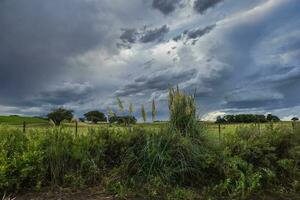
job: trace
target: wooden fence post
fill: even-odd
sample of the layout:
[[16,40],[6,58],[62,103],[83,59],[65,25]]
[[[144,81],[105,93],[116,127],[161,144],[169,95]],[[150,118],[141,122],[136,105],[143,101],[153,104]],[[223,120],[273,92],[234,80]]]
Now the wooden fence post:
[[221,143],[221,126],[222,125],[218,124],[218,128],[219,138],[219,143]]
[[23,133],[27,132],[26,131],[26,123],[27,122],[23,121]]
[[75,135],[77,138],[78,128],[78,121],[76,119],[75,124]]
[[293,133],[295,130],[295,121],[292,121],[292,123]]
[[273,121],[274,120],[270,121],[270,127],[273,132]]

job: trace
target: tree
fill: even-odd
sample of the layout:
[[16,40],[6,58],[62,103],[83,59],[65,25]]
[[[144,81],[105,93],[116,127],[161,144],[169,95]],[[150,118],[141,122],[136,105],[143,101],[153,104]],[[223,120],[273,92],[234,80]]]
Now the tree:
[[85,118],[79,118],[80,123],[81,122],[85,122]]
[[53,121],[56,126],[59,126],[60,125],[62,121],[67,120],[69,121],[72,120],[73,116],[73,110],[68,110],[63,108],[59,108],[52,111],[52,112],[47,115],[48,119]]
[[225,121],[224,117],[220,116],[217,116],[216,121],[216,123],[220,124],[221,123],[226,123],[226,119]]
[[270,121],[275,122],[279,122],[280,120],[280,118],[274,115],[270,114],[268,114],[267,117],[267,121],[272,122]]
[[299,118],[298,117],[294,117],[290,120],[295,121],[299,121]]
[[[223,117],[226,122],[229,123],[264,123],[268,121],[264,115],[252,114],[238,114],[236,115],[226,115]],[[220,118],[219,120],[221,120]]]
[[106,122],[107,120],[106,116],[104,115],[105,114],[99,111],[95,110],[93,111],[91,111],[84,114],[84,115],[88,122],[89,121],[90,121],[96,124],[98,122]]
[[114,123],[123,124],[127,123],[131,124],[135,124],[137,120],[136,119],[134,116],[113,116],[109,118],[109,123]]
[[155,101],[153,98],[152,103],[152,121],[154,122],[156,118],[157,113]]
[[141,112],[144,123],[145,122],[147,121],[147,113],[146,113],[144,105],[142,105],[141,108]]

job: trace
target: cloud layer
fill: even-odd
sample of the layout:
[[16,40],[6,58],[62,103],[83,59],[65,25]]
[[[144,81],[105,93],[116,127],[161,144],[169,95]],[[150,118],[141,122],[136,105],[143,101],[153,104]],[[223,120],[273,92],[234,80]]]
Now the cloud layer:
[[36,0],[21,1],[15,0],[5,0],[0,2],[0,25],[1,29],[0,36],[0,114],[44,114],[53,107],[64,106],[74,109],[78,116],[90,109],[106,110],[107,106],[115,108],[115,96],[120,96],[125,102],[132,102],[137,106],[143,103],[149,110],[152,98],[157,98],[160,119],[168,116],[166,108],[166,93],[169,86],[177,85],[188,92],[196,92],[201,116],[208,118],[214,117],[217,113],[232,113],[247,112],[264,113],[273,112],[283,117],[297,114],[300,106],[300,96],[297,91],[300,80],[300,4],[298,0],[248,0],[244,1],[226,0],[158,0],[148,1],[134,0],[127,2],[120,0],[113,1],[81,0],[54,0],[45,2]]

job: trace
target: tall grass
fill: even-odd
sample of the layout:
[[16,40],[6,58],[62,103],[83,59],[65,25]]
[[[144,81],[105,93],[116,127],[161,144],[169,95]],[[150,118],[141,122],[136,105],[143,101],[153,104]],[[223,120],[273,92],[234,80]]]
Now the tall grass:
[[181,91],[180,91],[178,87],[176,89],[172,88],[169,89],[169,103],[170,121],[170,125],[175,129],[185,135],[189,135],[197,133],[199,129],[198,128],[198,123],[196,113],[196,105],[194,97],[191,95],[187,95]]

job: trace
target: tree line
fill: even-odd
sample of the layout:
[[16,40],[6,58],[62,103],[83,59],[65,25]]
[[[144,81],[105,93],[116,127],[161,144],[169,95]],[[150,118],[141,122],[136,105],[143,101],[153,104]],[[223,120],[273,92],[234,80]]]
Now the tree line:
[[[97,110],[93,110],[88,112],[84,114],[84,117],[77,119],[82,122],[83,122],[87,121],[95,124],[99,122],[103,122],[123,124],[127,125],[132,124],[136,124],[137,120],[133,114],[134,110],[134,107],[132,103],[129,103],[128,110],[126,111],[123,103],[119,97],[116,98],[119,109],[118,113],[114,112],[111,108],[108,108],[108,111],[106,116],[103,112]],[[70,121],[74,120],[73,110],[66,109],[61,107],[62,108],[59,108],[55,109],[47,115],[47,118],[57,126],[58,126],[64,121]],[[154,99],[152,101],[152,121],[154,122],[156,119],[157,112],[156,107],[156,103]],[[144,122],[148,121],[147,120],[147,113],[145,109],[144,105],[141,105],[141,115]]]
[[252,114],[239,114],[235,115],[232,115],[218,116],[216,120],[216,123],[258,123],[275,122],[279,122],[280,120],[280,118],[278,116],[270,114],[266,115]]

